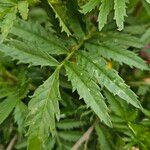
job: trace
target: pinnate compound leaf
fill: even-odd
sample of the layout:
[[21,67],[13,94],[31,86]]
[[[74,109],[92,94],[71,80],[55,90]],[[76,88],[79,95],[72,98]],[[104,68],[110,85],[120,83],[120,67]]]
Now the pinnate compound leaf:
[[97,80],[100,85],[103,86],[104,86],[111,92],[115,95],[117,95],[129,103],[138,108],[141,108],[140,102],[137,99],[137,97],[129,88],[124,82],[122,78],[120,77],[116,71],[107,67],[107,63],[100,57],[96,55],[91,55],[87,53],[80,52],[79,54],[78,52],[78,60],[79,66],[82,66],[82,68],[86,69],[92,77],[94,76]]
[[100,30],[104,27],[105,23],[106,25],[107,17],[110,11],[114,4],[114,18],[116,21],[117,26],[119,31],[123,29],[124,27],[124,17],[127,16],[126,13],[126,6],[127,0],[114,0],[114,2],[111,0],[90,0],[90,1],[86,3],[86,4],[82,6],[80,12],[84,13],[85,14],[89,12],[97,6],[99,6],[100,2],[101,2],[100,10],[98,18],[99,26],[99,30]]
[[80,98],[83,98],[88,107],[92,107],[91,108],[99,117],[103,122],[109,126],[111,126],[110,118],[109,117],[108,113],[108,109],[104,101],[104,99],[101,93],[100,94],[100,89],[98,85],[94,82],[86,72],[84,72],[84,70],[75,64],[70,63],[68,62],[65,66],[67,75],[69,80],[72,83],[73,91],[77,90],[77,91],[80,96]]
[[48,138],[50,133],[50,131],[53,136],[55,133],[55,116],[58,117],[59,117],[60,112],[59,107],[59,102],[57,102],[61,99],[59,91],[59,70],[57,70],[39,87],[37,88],[32,98],[29,103],[29,114],[28,118],[29,122],[29,132],[28,130],[29,138],[29,144],[34,139],[36,138],[38,142],[39,143],[43,144]]
[[44,66],[54,66],[58,65],[58,62],[51,56],[47,53],[40,50],[35,47],[37,46],[31,46],[31,44],[13,40],[9,45],[5,44],[0,44],[0,51],[4,53],[6,56],[10,56],[11,57],[15,60],[19,60],[19,63],[26,63],[30,65],[31,66],[39,66],[37,65]]

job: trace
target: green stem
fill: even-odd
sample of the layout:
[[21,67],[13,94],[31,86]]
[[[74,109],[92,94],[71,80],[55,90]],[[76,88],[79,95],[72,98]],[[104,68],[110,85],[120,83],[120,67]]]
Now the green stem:
[[75,52],[81,48],[81,46],[84,46],[82,45],[86,42],[85,41],[89,40],[92,36],[96,29],[94,26],[89,33],[89,34],[84,37],[82,41],[81,39],[81,42],[77,45],[72,47],[71,52],[72,53],[69,53],[65,59],[60,63],[56,69],[57,70],[61,69],[68,60],[73,56]]

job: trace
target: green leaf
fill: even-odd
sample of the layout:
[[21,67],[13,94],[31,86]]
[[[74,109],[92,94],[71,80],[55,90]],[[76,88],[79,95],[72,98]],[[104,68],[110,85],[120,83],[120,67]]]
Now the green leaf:
[[62,41],[57,38],[53,33],[54,32],[49,32],[44,29],[40,24],[31,22],[19,21],[19,23],[15,24],[16,25],[12,28],[11,33],[21,38],[30,42],[31,44],[31,42],[35,43],[38,48],[43,50],[50,54],[54,54],[58,55],[61,54],[65,54],[67,52],[66,48],[62,42]]
[[133,66],[143,70],[148,70],[148,66],[146,64],[144,60],[137,56],[137,54],[136,54],[131,51],[125,49],[120,46],[117,45],[111,42],[106,42],[101,44],[99,43],[94,42],[94,43],[92,42],[88,42],[90,43],[86,43],[85,45],[88,50],[91,51],[91,48],[95,54],[96,52],[97,54],[107,58],[110,59],[112,59],[119,62],[120,64],[124,63],[130,66],[131,67]]
[[83,30],[84,21],[83,23],[82,19],[78,10],[78,7],[77,0],[67,0],[67,12],[68,18],[67,18],[68,20],[70,29],[72,30],[75,36],[79,38],[83,38],[85,35],[84,31]]
[[18,4],[18,10],[23,19],[26,20],[28,16],[28,10],[29,12],[28,6],[28,2],[26,1],[19,1]]
[[[58,17],[60,27],[62,27],[62,32],[65,31],[66,32],[68,36],[72,34],[71,33],[67,26],[65,22],[61,16],[62,14],[59,13],[53,6],[50,1],[51,0],[48,0],[48,2],[50,6],[53,10],[56,16],[57,19]],[[62,11],[62,13],[63,13],[63,12]]]
[[124,27],[124,16],[128,16],[126,14],[126,4],[127,0],[114,0],[114,9],[115,11],[114,18],[116,21],[117,27],[118,25],[118,30],[121,31]]
[[[145,0],[145,1],[142,1],[142,4],[146,11],[149,17],[150,16],[150,0]],[[146,4],[149,3],[149,4]],[[140,25],[140,26],[142,26]],[[149,1],[149,2],[148,2]]]
[[98,18],[99,26],[99,30],[101,30],[107,22],[107,17],[110,12],[110,11],[112,8],[112,0],[102,0],[101,3],[102,3],[99,9],[100,10]]
[[85,123],[85,122],[73,120],[71,118],[70,120],[68,119],[64,120],[63,120],[57,123],[57,127],[60,129],[68,129],[66,130],[70,129],[77,128],[84,125]]
[[100,85],[103,86],[104,86],[111,92],[115,95],[117,95],[129,103],[138,108],[141,108],[140,102],[137,99],[137,97],[129,88],[124,82],[123,80],[118,74],[115,70],[108,68],[106,62],[100,57],[96,55],[92,55],[89,53],[84,53],[80,52],[79,54],[78,52],[79,59],[78,57],[78,62],[81,67],[82,65],[82,68],[86,69],[92,77],[91,78],[94,76],[97,80]]
[[[127,26],[124,28],[124,32],[131,34],[139,35],[143,34],[146,30],[147,26],[145,25],[129,25],[131,26]],[[132,39],[132,38],[131,37],[131,39]]]
[[56,66],[58,63],[54,58],[45,52],[42,51],[36,48],[36,46],[31,46],[31,44],[13,40],[9,45],[4,44],[0,44],[0,51],[4,53],[7,56],[9,56],[16,60],[19,60],[18,64],[19,63],[27,63],[31,66],[35,66],[39,65],[44,66]]
[[68,62],[65,66],[67,74],[69,81],[71,81],[73,89],[73,91],[77,90],[80,96],[80,98],[83,98],[88,107],[92,107],[91,108],[99,117],[102,121],[109,126],[111,126],[110,118],[109,117],[108,113],[108,109],[104,101],[104,99],[100,92],[100,88],[98,86],[90,77],[83,69],[78,67],[77,65],[73,64],[72,64]]
[[107,32],[105,35],[105,32],[103,36],[102,34],[102,38],[101,36],[103,42],[107,42],[107,41],[111,43],[114,43],[121,46],[122,47],[129,46],[126,48],[133,46],[131,47],[139,48],[143,48],[144,45],[143,42],[141,42],[139,38],[136,37],[129,34],[122,33],[116,32]]
[[35,137],[31,139],[30,140],[28,144],[28,149],[31,150],[41,150],[42,148],[42,144],[39,138],[37,137]]
[[[1,85],[0,87],[0,99],[2,99],[6,97],[12,92],[7,90],[11,90],[5,86],[2,86],[2,83],[0,82],[0,85]],[[1,70],[0,70],[1,71]],[[1,86],[2,86],[2,87]]]
[[0,103],[0,124],[7,118],[14,108],[15,107],[18,100],[18,98],[14,95],[15,96],[11,95],[10,96],[6,98],[3,102]]
[[116,96],[115,96],[106,90],[105,89],[104,93],[107,99],[109,104],[110,104],[111,110],[112,111],[117,115],[121,117],[123,119],[125,116],[125,108],[126,106],[121,99]]
[[100,149],[103,150],[112,150],[112,149],[109,142],[110,138],[109,140],[106,135],[105,134],[105,133],[98,124],[95,129],[96,129],[96,133],[98,137],[98,142],[100,146]]
[[83,6],[81,8],[80,12],[85,14],[89,12],[93,9],[99,4],[100,4],[100,0],[91,0]]
[[17,10],[15,6],[14,8],[11,9],[5,16],[2,22],[1,29],[1,37],[0,41],[3,42],[5,38],[6,38],[10,31],[13,26],[14,22],[14,21],[16,18],[16,14]]
[[34,138],[38,138],[42,144],[48,139],[50,132],[54,135],[56,131],[55,130],[55,116],[58,117],[59,117],[60,112],[59,109],[59,105],[58,101],[61,99],[59,91],[59,70],[56,70],[42,85],[37,88],[32,98],[29,103],[29,111],[30,109],[28,120],[29,118],[29,132],[28,130],[29,138],[29,142]]
[[6,1],[0,0],[0,4],[2,5],[6,5],[7,7],[7,3],[9,5],[16,4],[15,1],[16,0],[4,0]]
[[18,125],[19,132],[22,132],[25,120],[27,113],[28,112],[27,107],[23,102],[19,101],[16,106],[14,112],[14,117],[15,121]]
[[83,132],[71,131],[67,132],[69,131],[60,131],[58,135],[60,135],[58,136],[67,141],[75,142],[81,137],[82,133]]
[[39,0],[27,0],[28,2],[31,6],[39,3]]
[[56,138],[50,137],[49,137],[43,148],[45,150],[53,150],[56,144]]
[[141,41],[145,43],[145,44],[149,44],[150,40],[150,28],[148,28],[144,33],[141,38]]

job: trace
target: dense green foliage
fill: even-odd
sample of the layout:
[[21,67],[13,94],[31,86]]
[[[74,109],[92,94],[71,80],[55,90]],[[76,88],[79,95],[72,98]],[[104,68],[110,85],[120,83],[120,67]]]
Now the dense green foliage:
[[126,150],[131,149],[150,150],[150,106],[149,100],[150,92],[150,78],[149,74],[150,52],[150,0],[44,0],[0,0],[0,27],[1,31],[0,38],[0,150],[8,150],[15,149],[22,150],[26,149],[33,150],[71,150],[83,149],[86,150]]

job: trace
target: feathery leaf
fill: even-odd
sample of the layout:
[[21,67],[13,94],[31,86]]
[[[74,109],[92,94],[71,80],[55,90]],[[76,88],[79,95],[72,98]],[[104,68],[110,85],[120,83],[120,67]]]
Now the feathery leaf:
[[100,11],[98,16],[99,30],[101,30],[107,22],[107,17],[110,12],[110,11],[112,8],[112,0],[102,0],[101,3],[103,4],[101,4],[99,9]]
[[36,46],[50,54],[54,54],[58,55],[61,54],[65,54],[67,52],[65,47],[61,40],[60,40],[52,33],[45,30],[40,24],[31,22],[19,21],[19,23],[15,24],[16,25],[12,28],[11,33],[21,38],[30,42],[36,43]]
[[26,116],[28,111],[27,107],[23,102],[19,101],[16,106],[14,112],[14,117],[15,121],[18,125],[19,132],[24,132],[22,130],[24,125]]
[[50,1],[51,0],[48,0],[48,2],[50,6],[53,10],[56,16],[57,19],[58,17],[60,27],[62,27],[62,32],[65,31],[66,32],[68,36],[72,34],[71,33],[64,21],[61,16],[62,15],[58,13],[58,12],[53,6]]
[[4,101],[0,103],[0,124],[7,118],[14,108],[15,107],[18,100],[19,99],[15,96],[11,95],[9,95]]
[[122,33],[116,32],[108,32],[105,34],[101,36],[103,37],[101,37],[104,43],[105,42],[109,41],[109,42],[117,44],[123,47],[128,46],[128,47],[143,48],[144,44],[143,46],[143,42],[141,42],[139,38],[136,37],[129,34]]
[[118,30],[121,31],[124,27],[124,17],[127,16],[126,13],[126,6],[127,0],[114,0],[114,7],[115,13],[114,18],[116,21],[117,27],[118,25]]
[[108,68],[105,61],[100,57],[96,55],[93,55],[93,56],[87,53],[80,53],[82,52],[78,53],[79,59],[78,57],[78,62],[80,66],[81,66],[89,72],[89,74],[93,75],[97,80],[101,86],[104,86],[111,92],[115,95],[117,95],[129,103],[130,103],[134,106],[138,108],[141,108],[140,102],[137,100],[137,96],[132,92],[124,82],[120,76],[119,76],[115,70]]
[[27,1],[19,1],[18,4],[18,9],[20,14],[24,20],[26,20],[28,16],[28,10],[29,12],[28,5],[29,5]]
[[105,134],[105,133],[101,128],[101,126],[97,125],[95,129],[96,129],[96,133],[98,137],[98,141],[100,148],[100,149],[107,150],[111,150],[112,149]]
[[58,65],[58,62],[51,56],[45,52],[42,51],[38,49],[34,46],[30,46],[32,45],[28,43],[24,43],[19,41],[13,41],[8,45],[4,44],[0,44],[0,51],[4,53],[6,56],[10,56],[11,57],[15,60],[19,60],[19,63],[27,63],[31,66],[35,66],[39,65],[44,66],[54,66]]
[[55,116],[58,117],[60,113],[59,109],[59,105],[58,101],[62,98],[60,98],[59,87],[59,70],[57,70],[39,87],[37,88],[30,102],[29,103],[29,111],[30,109],[29,116],[29,132],[28,130],[29,138],[29,144],[34,138],[38,138],[39,143],[43,143],[42,144],[46,141],[49,136],[50,132],[51,132],[53,136],[55,133]]
[[104,101],[104,99],[100,92],[100,88],[98,86],[90,77],[83,69],[79,68],[76,64],[72,64],[68,62],[65,66],[67,74],[69,81],[71,81],[73,89],[73,91],[77,90],[80,96],[80,98],[83,98],[88,107],[92,107],[91,108],[99,117],[102,121],[109,126],[111,126],[110,118],[109,117],[108,113],[108,109]]
[[139,68],[139,69],[148,70],[148,66],[146,64],[144,60],[143,60],[134,53],[131,51],[129,51],[113,43],[107,42],[100,44],[101,43],[96,43],[88,42],[90,43],[86,43],[86,45],[85,45],[88,50],[91,51],[91,49],[96,53],[100,55],[109,59],[113,59],[113,60],[117,61],[122,64],[123,63],[124,63],[130,66],[131,67],[133,66]]
[[16,18],[16,16],[17,10],[15,6],[14,8],[13,8],[9,11],[10,12],[6,14],[3,21],[2,20],[1,31],[1,37],[0,42],[3,42],[5,38],[6,38],[10,31],[13,26],[14,22]]

